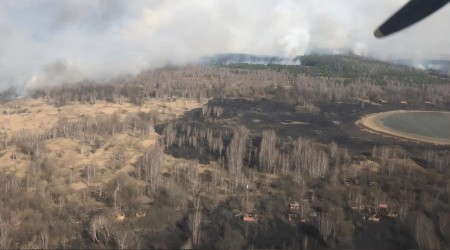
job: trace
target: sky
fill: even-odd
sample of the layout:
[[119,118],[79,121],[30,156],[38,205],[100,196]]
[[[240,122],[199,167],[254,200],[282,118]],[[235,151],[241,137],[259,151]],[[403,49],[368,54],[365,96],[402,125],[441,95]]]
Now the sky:
[[319,50],[333,51],[347,49],[358,55],[369,56],[384,60],[404,60],[419,61],[423,59],[450,59],[450,33],[447,28],[450,21],[450,4],[420,23],[402,32],[381,40],[373,37],[373,31],[407,1],[403,0],[194,0],[69,0],[65,1],[43,0],[5,0],[0,3],[0,89],[11,85],[26,88],[90,79],[100,81],[121,75],[136,74],[146,69],[161,67],[168,64],[180,65],[195,62],[203,57],[221,53],[242,53],[290,58]]

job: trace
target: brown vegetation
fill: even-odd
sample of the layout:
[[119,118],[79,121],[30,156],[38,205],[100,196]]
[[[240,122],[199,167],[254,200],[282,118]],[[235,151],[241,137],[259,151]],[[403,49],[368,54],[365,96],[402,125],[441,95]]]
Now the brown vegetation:
[[[378,85],[362,79],[349,82],[339,78],[329,79],[273,70],[197,66],[145,71],[138,76],[119,82],[110,82],[103,85],[87,82],[35,91],[34,96],[44,98],[18,100],[2,105],[0,144],[0,248],[263,248],[368,248],[372,242],[374,248],[443,248],[449,246],[450,158],[447,148],[414,149],[391,145],[374,145],[371,151],[353,155],[346,147],[326,138],[287,138],[274,128],[253,129],[227,113],[227,109],[212,102],[200,103],[212,97],[239,98],[268,98],[278,100],[296,112],[322,116],[319,102],[335,103],[358,100],[385,100],[389,103],[407,99],[409,104],[431,100],[432,105],[443,105],[448,96],[447,85],[412,86],[391,81],[384,85]],[[189,110],[196,120],[176,119]],[[360,105],[373,105],[369,101]],[[229,119],[238,121],[228,124]]]

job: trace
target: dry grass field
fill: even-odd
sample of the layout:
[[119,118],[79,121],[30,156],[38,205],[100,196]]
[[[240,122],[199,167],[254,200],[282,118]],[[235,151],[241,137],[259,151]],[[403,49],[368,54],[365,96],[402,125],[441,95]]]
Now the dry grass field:
[[[2,106],[0,112],[0,139],[2,143],[0,150],[0,170],[9,176],[13,176],[19,179],[25,179],[30,172],[30,157],[15,146],[7,142],[25,132],[32,134],[42,133],[56,124],[59,119],[65,118],[71,121],[76,121],[86,116],[94,117],[104,115],[119,114],[122,119],[128,114],[143,112],[152,112],[157,114],[162,121],[176,118],[189,110],[200,107],[201,103],[194,100],[182,99],[167,101],[160,99],[148,99],[143,106],[136,106],[126,102],[118,104],[99,101],[94,104],[84,104],[78,103],[61,107],[55,107],[46,99],[37,99],[27,98],[7,103]],[[52,167],[52,177],[50,181],[28,184],[31,191],[37,188],[44,189],[63,189],[79,191],[91,186],[101,186],[109,182],[121,173],[129,173],[133,171],[133,167],[144,149],[154,145],[159,135],[153,131],[144,136],[137,137],[127,133],[119,133],[107,138],[102,144],[100,148],[93,150],[91,145],[74,138],[56,138],[44,141],[44,157]],[[125,157],[124,165],[113,171],[106,166],[113,153],[120,149]],[[96,166],[96,177],[89,184],[83,176],[84,168],[89,165]],[[163,169],[176,164],[178,160],[166,154],[163,164]],[[73,181],[70,186],[66,184],[70,175]]]
[[187,111],[201,106],[201,104],[194,100],[180,98],[172,101],[165,101],[161,99],[149,99],[141,106],[137,106],[124,101],[120,104],[103,101],[98,101],[94,104],[86,104],[76,103],[61,107],[56,107],[50,104],[50,100],[41,98],[37,99],[29,98],[11,101],[3,105],[0,109],[0,119],[1,133],[6,134],[7,138],[24,129],[29,130],[35,134],[51,127],[61,118],[67,118],[71,120],[75,120],[84,116],[97,116],[107,114],[113,114],[117,112],[123,116],[129,113],[146,112],[156,112],[167,118],[175,118]]

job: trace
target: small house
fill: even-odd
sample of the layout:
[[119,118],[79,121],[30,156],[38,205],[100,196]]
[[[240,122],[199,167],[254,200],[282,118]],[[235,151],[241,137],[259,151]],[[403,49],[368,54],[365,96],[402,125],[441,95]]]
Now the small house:
[[363,205],[357,206],[359,205],[355,205],[350,208],[353,210],[364,210],[365,208],[365,206]]
[[390,209],[387,215],[389,217],[394,218],[398,217],[398,215],[396,211],[391,209],[391,211]]
[[289,213],[288,216],[288,220],[291,221],[297,221],[298,219],[298,215],[294,213]]
[[379,203],[378,206],[379,209],[388,209],[388,204],[386,203]]
[[123,221],[125,219],[125,215],[122,213],[118,214],[117,213],[116,220],[119,221]]
[[252,212],[248,213],[243,216],[243,221],[245,222],[252,223],[256,223],[258,222],[258,218],[256,214]]
[[379,222],[381,218],[378,214],[375,214],[367,219],[370,221]]
[[143,217],[147,214],[145,212],[139,211],[140,212],[136,212],[136,217],[139,218]]
[[287,206],[292,210],[298,210],[300,207],[299,203],[295,201],[291,202],[288,202]]
[[350,178],[346,178],[344,182],[345,185],[348,186],[352,184],[352,179]]

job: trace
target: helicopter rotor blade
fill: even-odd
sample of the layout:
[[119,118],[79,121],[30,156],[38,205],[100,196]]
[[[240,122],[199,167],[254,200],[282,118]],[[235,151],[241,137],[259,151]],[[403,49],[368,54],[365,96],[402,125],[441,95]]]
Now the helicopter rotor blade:
[[411,0],[386,21],[377,29],[375,30],[374,35],[378,38],[385,37],[403,29],[419,21],[438,10],[446,4],[450,2],[450,0]]

